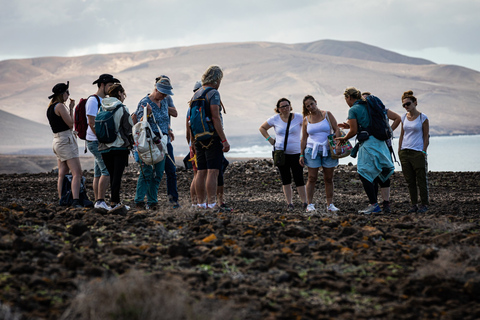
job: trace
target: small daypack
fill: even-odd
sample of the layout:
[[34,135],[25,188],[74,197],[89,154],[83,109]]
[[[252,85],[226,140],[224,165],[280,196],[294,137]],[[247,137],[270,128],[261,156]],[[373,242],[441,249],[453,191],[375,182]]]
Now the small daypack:
[[377,97],[373,95],[366,96],[366,104],[370,119],[370,125],[366,128],[362,128],[365,130],[371,135],[372,135],[379,140],[384,141],[392,138],[392,131],[390,127],[387,115],[387,111],[382,101]]
[[97,138],[100,143],[111,143],[115,141],[117,137],[117,131],[115,125],[114,117],[115,113],[122,106],[120,103],[115,109],[111,110],[105,110],[101,107],[95,119],[95,133]]
[[[83,140],[86,140],[86,135],[88,126],[86,112],[86,106],[87,100],[91,97],[90,95],[87,99],[81,98],[79,102],[75,108],[74,117],[74,129],[76,132],[78,137]],[[99,108],[101,103],[100,98],[96,95],[91,95],[94,96],[97,100]]]
[[190,106],[189,123],[192,135],[195,141],[202,141],[207,140],[214,136],[215,132],[214,126],[211,117],[210,104],[207,99],[206,96],[209,91],[214,89],[209,87],[203,92],[201,96],[191,101]]
[[132,128],[132,133],[134,142],[138,155],[143,162],[148,165],[153,165],[163,160],[167,151],[168,136],[162,135],[161,130],[159,130],[161,138],[158,144],[159,146],[153,141],[156,136],[147,120],[147,109],[148,108],[144,107],[144,113],[143,120],[136,123]]
[[[73,201],[73,197],[71,187],[71,183],[73,178],[71,174],[67,174],[64,178],[62,185],[61,198],[59,202],[60,206],[68,206],[72,205]],[[93,202],[89,200],[86,190],[85,186],[86,182],[86,178],[82,176],[79,194],[79,201],[82,206],[87,207],[92,207],[94,206]]]

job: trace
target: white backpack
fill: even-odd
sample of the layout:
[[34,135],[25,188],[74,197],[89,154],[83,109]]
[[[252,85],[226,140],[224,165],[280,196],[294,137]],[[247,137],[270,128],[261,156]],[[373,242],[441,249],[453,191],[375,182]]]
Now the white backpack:
[[162,134],[159,128],[160,136],[160,142],[158,145],[154,143],[153,139],[152,139],[155,135],[152,130],[150,125],[147,120],[147,107],[144,107],[144,113],[143,120],[139,122],[132,127],[132,133],[135,144],[138,154],[140,158],[145,164],[152,165],[158,163],[164,159],[167,151],[167,146],[168,136]]

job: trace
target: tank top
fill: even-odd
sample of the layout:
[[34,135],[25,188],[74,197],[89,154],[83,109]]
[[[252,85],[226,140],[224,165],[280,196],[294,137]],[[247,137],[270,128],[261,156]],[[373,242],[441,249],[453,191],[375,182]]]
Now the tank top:
[[47,108],[47,117],[53,133],[57,133],[65,131],[70,130],[70,128],[64,121],[61,116],[58,116],[55,112],[55,106],[58,104],[53,104]]
[[323,120],[317,123],[313,123],[307,122],[307,131],[308,135],[307,142],[307,147],[312,148],[316,144],[322,144],[326,142],[329,134],[330,134],[330,126],[328,121],[325,117]]

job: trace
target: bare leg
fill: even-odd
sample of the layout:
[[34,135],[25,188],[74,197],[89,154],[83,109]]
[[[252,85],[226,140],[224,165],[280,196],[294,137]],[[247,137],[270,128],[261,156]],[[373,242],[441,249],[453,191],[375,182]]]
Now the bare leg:
[[319,168],[308,168],[308,178],[306,186],[306,193],[308,205],[313,203],[313,197],[314,195],[316,182],[318,178],[318,172]]
[[94,177],[93,182],[93,187],[95,202],[99,199],[99,181],[100,177]]
[[107,190],[109,183],[110,178],[111,177],[102,175],[99,179],[98,186],[98,198],[101,199],[105,199],[106,190]]
[[68,172],[69,171],[66,162],[62,162],[59,160],[57,160],[58,170],[58,179],[57,184],[58,196],[60,200],[61,198],[63,182],[65,176]]
[[217,201],[220,205],[221,204],[224,202],[224,196],[223,198],[224,192],[224,186],[217,186]]
[[217,182],[218,180],[219,170],[217,169],[208,169],[207,172],[208,170],[206,181],[206,186],[207,194],[208,204],[212,204],[216,203]]
[[202,204],[206,202],[206,185],[207,171],[206,169],[204,170],[198,170],[197,173],[195,180],[195,190],[197,198],[197,202],[198,204]]
[[288,185],[283,185],[283,190],[285,197],[286,202],[287,200],[287,204],[292,204],[292,193],[291,184],[286,184]]
[[192,181],[190,185],[190,192],[192,204],[197,204],[197,198],[195,190],[195,184],[197,175],[197,171],[195,170],[194,169],[194,173]]
[[334,168],[323,168],[323,172],[324,178],[326,197],[327,205],[328,207],[332,202],[333,204],[334,187],[333,178],[334,172]]
[[79,195],[82,176],[82,174],[81,165],[78,157],[72,159],[66,160],[66,164],[70,170],[72,174],[72,193],[73,199],[79,199]]

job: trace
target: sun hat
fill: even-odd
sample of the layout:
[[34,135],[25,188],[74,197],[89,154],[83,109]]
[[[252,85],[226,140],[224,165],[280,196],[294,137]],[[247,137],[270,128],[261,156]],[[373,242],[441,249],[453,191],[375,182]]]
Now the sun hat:
[[167,95],[174,95],[172,91],[170,91],[174,88],[171,85],[170,80],[169,78],[164,76],[165,77],[161,77],[156,83],[156,88],[158,91]]
[[69,86],[69,81],[66,82],[68,83],[57,83],[52,89],[53,94],[48,97],[48,99],[52,99],[55,95],[63,94],[64,93],[68,90]]
[[193,91],[194,92],[195,92],[202,87],[202,85],[201,81],[197,81],[194,86]]
[[107,74],[101,74],[98,79],[93,82],[92,84],[101,83],[107,84],[105,83],[122,83],[117,79],[112,76],[113,75]]

